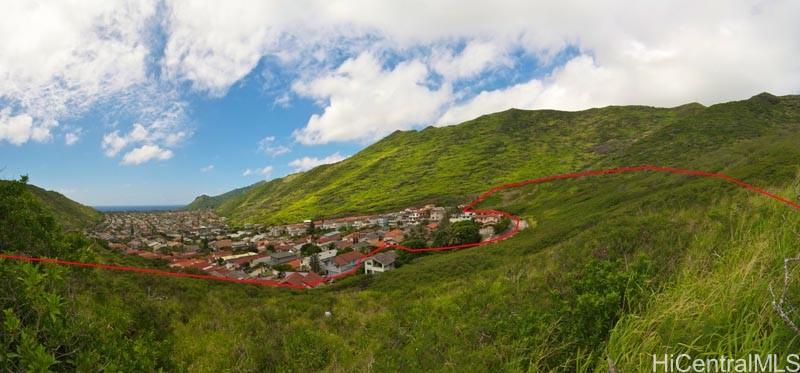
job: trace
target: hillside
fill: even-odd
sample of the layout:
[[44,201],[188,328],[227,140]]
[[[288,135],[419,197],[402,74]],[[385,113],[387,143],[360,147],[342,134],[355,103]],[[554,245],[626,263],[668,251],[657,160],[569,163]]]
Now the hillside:
[[[544,110],[527,111],[514,109],[484,116],[455,126],[427,128],[421,131],[396,132],[344,161],[263,183],[220,203],[216,210],[236,222],[286,223],[311,218],[336,216],[359,212],[379,212],[430,202],[450,204],[465,201],[488,186],[548,174],[577,170],[600,164],[617,164],[623,155],[641,154],[640,159],[671,164],[681,163],[691,154],[724,146],[724,142],[717,142],[714,136],[725,136],[726,140],[735,141],[757,136],[776,124],[773,109],[784,110],[797,103],[797,97],[778,98],[767,93],[748,100],[706,107],[691,104],[669,109],[637,106],[611,107],[575,112]],[[725,124],[727,133],[705,133],[702,129]],[[680,137],[680,133],[701,132],[699,136]],[[644,157],[649,152],[653,157]]]
[[[100,221],[102,217],[101,213],[90,207],[83,205],[68,198],[60,193],[53,191],[49,191],[31,184],[26,185],[33,196],[36,198],[53,213],[57,223],[67,230],[81,229],[96,223]],[[8,183],[8,181],[0,180],[0,183]]]
[[[0,337],[0,363],[6,351],[21,351],[17,368],[27,361],[38,361],[54,370],[185,371],[331,371],[608,371],[611,364],[621,372],[651,371],[653,354],[744,357],[751,353],[786,355],[800,350],[800,340],[773,309],[769,286],[782,282],[784,258],[800,255],[800,212],[721,180],[644,172],[559,181],[504,191],[485,201],[480,207],[504,210],[524,218],[532,226],[511,239],[482,248],[422,256],[395,270],[376,276],[357,275],[315,290],[299,291],[48,266],[32,266],[4,261],[0,269],[0,292],[10,296],[0,300],[0,319],[10,332]],[[487,116],[503,123],[488,126],[518,130],[534,126],[521,118],[564,115],[556,129],[540,124],[516,145],[514,136],[504,133],[502,143],[493,143],[475,124],[391,135],[373,154],[399,158],[399,151],[385,144],[403,137],[415,138],[429,132],[462,133],[464,143],[488,142],[515,151],[522,169],[496,162],[505,172],[482,171],[470,166],[441,170],[447,177],[428,175],[436,180],[464,180],[480,191],[486,190],[472,174],[516,180],[549,175],[554,168],[591,169],[640,164],[653,164],[725,173],[796,201],[800,189],[800,96],[775,97],[763,94],[748,100],[705,107],[691,105],[672,109],[608,108],[575,113],[513,111]],[[77,239],[64,249],[64,258],[107,263],[162,266],[139,258],[123,257]],[[529,152],[553,161],[552,151],[568,159],[554,165],[525,158]],[[426,154],[428,140],[401,149],[409,154]],[[362,151],[348,170],[372,169]],[[800,305],[795,271],[787,302]],[[37,229],[41,217],[25,215],[25,230]],[[306,173],[344,172],[338,164]],[[449,162],[465,162],[471,151],[462,156],[452,152]],[[434,198],[468,199],[451,192]],[[349,192],[341,188],[338,199],[349,201]],[[24,202],[15,211],[36,211]],[[393,191],[382,196],[404,203]],[[418,184],[422,194],[438,189]],[[301,174],[277,183],[291,185]],[[400,172],[391,182],[410,180]],[[424,200],[431,195],[411,195],[410,200]],[[7,224],[0,224],[0,239],[5,235]],[[521,143],[539,144],[546,143],[526,150]]]
[[197,197],[183,209],[190,210],[216,209],[223,203],[245,193],[265,182],[261,181],[248,186],[236,189],[230,191],[216,196],[201,195]]

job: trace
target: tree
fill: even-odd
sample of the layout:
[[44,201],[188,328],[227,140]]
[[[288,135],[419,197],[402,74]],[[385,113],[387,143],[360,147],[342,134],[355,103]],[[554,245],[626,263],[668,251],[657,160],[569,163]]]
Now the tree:
[[506,217],[503,217],[498,223],[493,226],[494,233],[496,234],[500,234],[505,232],[509,227],[511,223],[510,219]]
[[450,228],[452,236],[450,244],[453,245],[460,245],[480,242],[481,240],[480,229],[477,223],[473,221],[461,221],[453,224]]
[[312,219],[307,227],[306,233],[309,235],[310,235],[314,234],[316,230],[314,223]]
[[38,202],[28,190],[27,184],[28,176],[22,176],[19,181],[8,181],[0,183],[0,247],[7,252],[18,252],[36,256],[61,256],[65,254],[63,245],[60,244],[61,232],[60,228],[52,215],[45,206]]
[[434,247],[438,247],[447,246],[451,240],[451,233],[449,227],[441,227],[435,231],[432,239]]
[[318,255],[317,254],[310,256],[310,267],[311,271],[317,273],[321,273],[321,267]]
[[410,239],[401,243],[401,245],[409,248],[418,249],[427,247],[427,243],[423,240],[419,239]]
[[302,256],[309,256],[321,252],[321,248],[318,246],[312,243],[307,243],[303,245],[302,244],[300,251]]
[[[416,252],[414,253],[403,250],[397,250],[398,256],[395,263],[397,267],[399,267],[410,262],[415,259],[422,256],[429,255],[425,252]],[[427,243],[425,241],[417,239],[413,239],[402,242],[401,245],[413,249],[418,249],[427,247]]]
[[436,247],[458,245],[474,243],[480,242],[481,238],[479,225],[473,221],[459,221],[448,226],[440,227],[433,235],[433,246]]

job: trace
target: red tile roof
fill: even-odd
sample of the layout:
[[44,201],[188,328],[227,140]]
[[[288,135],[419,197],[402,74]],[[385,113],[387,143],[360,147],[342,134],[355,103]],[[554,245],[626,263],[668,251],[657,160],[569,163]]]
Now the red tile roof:
[[286,276],[282,281],[284,283],[288,283],[297,286],[309,287],[313,287],[319,284],[325,280],[320,276],[315,273],[311,272],[305,273],[299,272],[295,272]]
[[294,269],[295,269],[299,268],[302,264],[301,260],[299,259],[295,259],[285,264],[291,265],[290,266]]
[[334,262],[336,266],[344,266],[352,263],[356,261],[361,258],[361,254],[355,251],[352,251],[344,254],[338,255],[334,258]]

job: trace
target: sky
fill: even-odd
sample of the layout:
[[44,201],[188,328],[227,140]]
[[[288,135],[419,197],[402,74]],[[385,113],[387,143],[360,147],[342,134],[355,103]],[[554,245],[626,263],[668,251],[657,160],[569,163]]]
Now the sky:
[[578,110],[601,106],[636,104],[670,107],[690,102],[709,104],[746,98],[765,91],[780,95],[800,93],[800,2],[794,0],[624,1],[437,0],[215,1],[153,0],[6,0],[0,17],[0,178],[30,177],[31,182],[91,206],[185,204],[201,193],[211,195],[345,159],[394,131],[456,124],[484,114],[512,108]]

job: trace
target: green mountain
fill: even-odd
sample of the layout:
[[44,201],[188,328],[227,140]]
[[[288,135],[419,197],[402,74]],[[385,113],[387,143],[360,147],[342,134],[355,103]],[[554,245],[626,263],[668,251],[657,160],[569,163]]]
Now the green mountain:
[[248,186],[236,189],[230,191],[216,196],[201,195],[197,197],[183,209],[190,210],[216,209],[223,203],[245,193],[250,190],[264,183],[264,181],[261,181]]
[[[0,362],[15,370],[144,371],[433,371],[652,371],[652,354],[689,354],[693,357],[746,357],[751,354],[786,356],[800,349],[800,338],[775,310],[770,287],[781,298],[784,278],[784,259],[800,255],[800,211],[718,179],[647,172],[556,181],[503,191],[480,205],[519,215],[532,226],[508,240],[485,247],[421,256],[397,269],[375,276],[357,275],[314,290],[302,291],[108,272],[97,269],[68,269],[47,265],[33,266],[4,261],[0,268],[0,315]],[[498,182],[545,176],[556,172],[650,164],[722,172],[796,201],[800,192],[800,97],[762,94],[747,100],[705,107],[695,104],[675,108],[615,107],[572,113],[548,111],[510,111],[486,116],[459,126],[396,134],[341,163],[320,168],[255,188],[271,196],[301,178],[329,192],[327,196],[306,188],[319,199],[295,202],[297,207],[327,206],[330,214],[387,209],[399,204],[440,199],[460,202]],[[10,228],[15,221],[0,214],[0,240],[13,233],[37,238],[43,220],[31,201],[16,202],[0,187],[0,201],[22,217],[21,229]],[[165,265],[124,256],[72,239],[63,257],[107,263],[159,266]],[[800,321],[800,277],[791,271],[783,308],[791,320]],[[397,187],[381,191],[386,203],[370,198],[368,181]],[[342,208],[334,202],[355,203],[350,194],[363,195],[370,203]],[[357,173],[396,171],[388,180]],[[390,160],[413,160],[407,173]],[[276,207],[275,212],[292,219],[294,212]],[[473,166],[484,161],[500,171]],[[474,145],[457,147],[443,139]],[[28,248],[27,240],[8,241]]]
[[[102,218],[102,214],[93,208],[81,204],[72,200],[58,192],[46,190],[31,184],[27,184],[26,186],[32,195],[51,211],[57,223],[67,230],[79,230],[90,226],[99,222]],[[8,183],[8,181],[0,180],[0,183]]]
[[[515,109],[483,116],[456,126],[430,127],[420,131],[396,132],[343,161],[267,182],[216,200],[218,212],[237,222],[284,223],[319,217],[331,217],[355,213],[387,211],[430,202],[448,204],[462,202],[493,185],[590,167],[618,164],[621,159],[634,153],[643,155],[636,161],[662,162],[668,164],[687,163],[690,152],[683,151],[687,147],[694,151],[710,151],[728,142],[757,136],[768,129],[769,122],[753,128],[751,121],[759,121],[771,105],[797,101],[792,97],[778,98],[766,93],[746,101],[705,107],[695,103],[670,109],[638,106],[610,107],[574,112],[543,110],[527,111]],[[725,133],[713,134],[702,129],[725,125]],[[683,135],[691,130],[704,133],[699,137]],[[724,136],[718,141],[711,136]],[[647,144],[660,147],[652,150]]]

